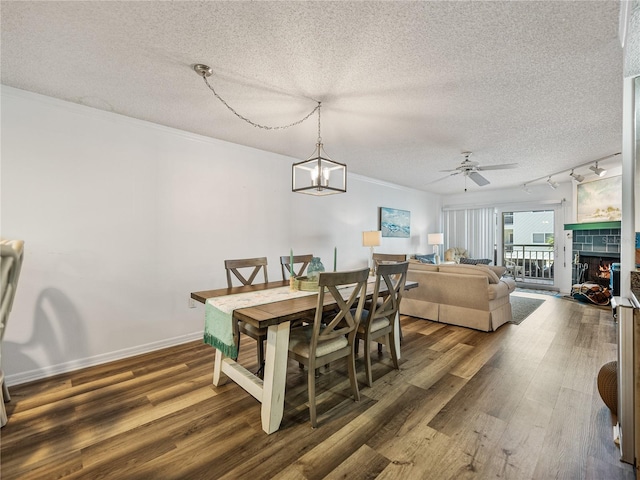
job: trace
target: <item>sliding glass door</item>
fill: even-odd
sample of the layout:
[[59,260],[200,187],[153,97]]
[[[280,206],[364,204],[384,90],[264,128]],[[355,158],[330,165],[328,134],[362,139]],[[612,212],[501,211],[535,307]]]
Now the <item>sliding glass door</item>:
[[554,227],[554,210],[531,210],[527,211],[502,211],[502,260],[508,274],[513,276],[518,281],[531,284],[548,285],[554,285],[555,244]]

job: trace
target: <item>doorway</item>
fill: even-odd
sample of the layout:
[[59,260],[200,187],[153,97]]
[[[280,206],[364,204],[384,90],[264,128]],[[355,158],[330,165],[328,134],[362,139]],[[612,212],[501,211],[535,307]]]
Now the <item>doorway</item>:
[[555,261],[554,210],[531,210],[527,211],[502,211],[503,264],[507,269],[507,273],[515,278],[519,282],[544,286],[554,286],[554,267]]

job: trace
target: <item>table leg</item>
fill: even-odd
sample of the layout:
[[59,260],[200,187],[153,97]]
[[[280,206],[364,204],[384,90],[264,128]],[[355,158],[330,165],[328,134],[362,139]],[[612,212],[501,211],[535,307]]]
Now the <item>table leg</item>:
[[227,376],[222,372],[222,368],[223,354],[219,350],[215,349],[214,371],[213,376],[213,385],[218,386],[224,385],[227,380]]
[[264,431],[269,434],[278,430],[283,417],[289,340],[290,322],[284,322],[278,325],[273,325],[268,327],[265,357],[265,366],[261,412],[262,426]]

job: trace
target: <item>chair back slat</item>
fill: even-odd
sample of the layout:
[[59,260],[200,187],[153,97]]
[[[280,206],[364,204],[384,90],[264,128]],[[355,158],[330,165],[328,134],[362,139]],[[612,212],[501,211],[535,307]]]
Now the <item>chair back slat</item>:
[[407,254],[394,254],[374,253],[372,258],[374,262],[403,262],[407,260]]
[[[346,272],[324,272],[319,274],[319,290],[317,306],[314,321],[313,332],[310,344],[310,356],[315,356],[316,348],[319,342],[346,335],[350,337],[355,337],[358,321],[362,313],[366,291],[369,268]],[[338,309],[332,313],[323,312],[323,308],[327,294],[336,301]],[[354,315],[351,310],[357,302]],[[353,338],[350,338],[349,344],[353,344]]]
[[[313,257],[312,253],[307,255],[297,255],[293,256],[294,271],[294,275],[297,277],[303,276],[304,272],[311,261]],[[280,259],[282,274],[282,280],[288,280],[290,273],[290,268],[291,256],[281,256]],[[297,268],[296,265],[301,265]]]
[[[256,278],[261,270],[263,273],[264,283],[268,283],[267,261],[267,257],[257,257],[258,258],[224,260],[225,265],[228,289],[229,288],[233,287],[233,279],[232,274],[241,282],[243,286],[253,285]],[[247,270],[249,273],[248,278],[244,276],[247,275]],[[238,269],[243,269],[243,272],[242,272]]]
[[394,254],[374,253],[372,257],[373,261],[373,269],[375,274],[376,270],[379,265],[383,263],[400,262],[404,262],[408,259],[406,254]]
[[[392,322],[399,309],[402,298],[408,270],[408,262],[404,262],[393,264],[379,264],[377,271],[376,282],[374,288],[371,310],[369,313],[369,321],[378,318],[387,317]],[[383,281],[387,291],[381,293],[381,288]],[[379,296],[382,300],[378,301]]]

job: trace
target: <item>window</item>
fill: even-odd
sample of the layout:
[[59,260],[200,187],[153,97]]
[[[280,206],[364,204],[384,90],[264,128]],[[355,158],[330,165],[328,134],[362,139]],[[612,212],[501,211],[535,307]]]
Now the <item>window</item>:
[[533,233],[532,236],[532,243],[539,244],[545,244],[552,243],[553,241],[553,233]]

